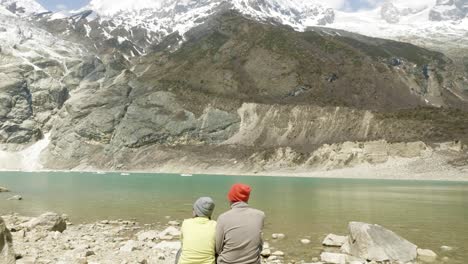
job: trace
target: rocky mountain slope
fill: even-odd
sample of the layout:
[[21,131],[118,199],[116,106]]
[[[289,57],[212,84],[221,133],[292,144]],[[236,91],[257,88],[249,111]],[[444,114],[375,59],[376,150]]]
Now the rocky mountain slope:
[[[322,145],[350,141],[360,142],[384,140],[390,142],[376,144],[375,153],[383,153],[386,159],[366,158],[355,151],[345,151],[346,159],[326,168],[387,161],[389,157],[409,157],[401,153],[417,153],[412,158],[422,157],[423,150],[448,152],[442,164],[455,163],[464,155],[463,144],[468,142],[468,96],[466,92],[466,71],[453,59],[441,53],[405,43],[368,37],[335,29],[309,27],[303,32],[295,30],[295,23],[313,19],[312,24],[320,24],[320,18],[334,24],[330,10],[311,5],[298,6],[292,1],[279,2],[234,1],[230,4],[223,1],[183,1],[161,7],[117,9],[106,15],[98,8],[106,8],[104,2],[92,1],[93,11],[83,11],[70,15],[41,13],[25,17],[9,11],[0,14],[0,76],[0,140],[3,149],[0,153],[0,165],[4,168],[24,168],[24,164],[39,163],[27,168],[80,169],[172,170],[184,164],[198,171],[215,167],[232,166],[245,173],[266,169],[273,163],[292,168],[313,168],[330,163],[329,159],[316,159]],[[460,139],[455,148],[439,147],[433,144]],[[390,151],[392,142],[422,142],[397,147],[398,151]],[[334,150],[325,156],[335,159],[342,152]],[[135,20],[122,19],[131,15]],[[26,157],[29,162],[17,161]]]

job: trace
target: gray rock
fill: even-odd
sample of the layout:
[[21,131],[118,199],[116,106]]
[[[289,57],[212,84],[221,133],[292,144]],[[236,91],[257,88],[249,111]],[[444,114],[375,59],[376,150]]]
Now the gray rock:
[[427,261],[433,261],[437,258],[437,254],[431,250],[427,249],[422,249],[418,248],[417,250],[417,254],[420,259]]
[[348,239],[348,237],[346,236],[341,236],[333,234],[330,234],[326,236],[327,237],[323,240],[322,244],[325,246],[335,247],[339,247],[343,246]]
[[137,239],[140,241],[152,241],[156,240],[159,236],[158,232],[154,230],[149,230],[151,231],[143,231],[137,234]]
[[453,247],[447,246],[441,246],[441,250],[446,251],[452,251],[453,249]]
[[274,233],[273,235],[272,233],[272,238],[275,239],[284,239],[286,237],[285,234],[279,233]]
[[6,200],[18,200],[18,201],[23,199],[21,195],[15,195],[11,197]]
[[284,257],[285,255],[285,253],[281,251],[276,251],[271,254],[273,256],[280,257]]
[[166,256],[162,253],[158,253],[157,258],[159,260],[165,260],[166,258]]
[[159,243],[153,247],[154,249],[165,250],[179,250],[181,247],[181,242],[177,241],[170,242],[168,241],[164,241]]
[[326,252],[322,252],[320,256],[321,261],[326,262],[324,263],[339,264],[346,264],[346,259],[347,259],[345,254],[336,253]]
[[349,238],[349,248],[343,247],[342,250],[348,254],[360,258],[372,261],[391,261],[410,262],[417,258],[417,246],[399,236],[393,232],[378,225],[374,225],[360,222],[351,222],[348,227],[350,235]]
[[[165,237],[171,237],[172,240],[172,237],[179,237],[181,234],[180,230],[173,226],[169,226],[171,227],[168,227],[164,230],[158,235],[160,239],[163,239]],[[166,239],[169,240],[171,239]]]
[[28,230],[37,229],[35,228],[42,229],[49,231],[55,231],[62,232],[67,229],[67,224],[65,220],[63,217],[55,213],[49,212],[44,214],[43,214],[38,217],[32,219],[26,223],[22,225],[22,226]]
[[139,247],[140,246],[138,242],[133,240],[130,240],[126,242],[120,249],[121,252],[132,252],[138,249]]
[[260,254],[262,257],[266,258],[270,257],[272,252],[271,251],[269,248],[266,248],[262,250]]
[[172,221],[169,221],[168,224],[172,226],[180,226],[180,222],[178,221],[174,221],[176,220]]
[[5,264],[11,264],[16,263],[15,254],[13,247],[13,241],[12,236],[5,223],[3,219],[3,218],[0,217],[0,263]]

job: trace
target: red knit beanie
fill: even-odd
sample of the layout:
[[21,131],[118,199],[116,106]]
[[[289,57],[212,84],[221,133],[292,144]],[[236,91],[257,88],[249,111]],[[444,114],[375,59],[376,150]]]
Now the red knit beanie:
[[238,183],[239,184],[234,184],[231,188],[227,196],[230,202],[234,203],[237,202],[248,202],[251,190],[250,186],[244,184]]

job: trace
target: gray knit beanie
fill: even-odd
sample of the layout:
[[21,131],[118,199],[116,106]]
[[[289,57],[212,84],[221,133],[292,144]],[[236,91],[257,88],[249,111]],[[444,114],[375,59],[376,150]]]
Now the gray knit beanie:
[[215,206],[213,199],[209,197],[201,197],[194,203],[193,208],[194,211],[196,216],[201,217],[206,217],[211,218],[212,214],[214,210]]

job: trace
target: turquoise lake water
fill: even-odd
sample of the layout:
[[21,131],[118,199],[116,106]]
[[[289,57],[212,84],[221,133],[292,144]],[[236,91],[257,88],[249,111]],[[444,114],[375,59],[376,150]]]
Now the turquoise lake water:
[[[90,222],[107,219],[135,219],[142,223],[167,222],[166,216],[181,220],[191,216],[191,205],[195,199],[201,196],[212,196],[216,201],[215,217],[229,208],[226,198],[227,191],[233,183],[242,182],[252,185],[251,205],[266,212],[267,216],[265,231],[265,237],[270,238],[272,233],[286,233],[286,239],[279,242],[270,241],[273,246],[288,253],[293,259],[309,261],[320,254],[322,239],[329,233],[346,234],[347,223],[351,221],[359,221],[379,224],[392,230],[421,247],[431,249],[443,256],[449,257],[449,261],[443,263],[460,264],[468,264],[468,183],[448,182],[368,180],[300,178],[196,175],[192,177],[182,177],[178,175],[146,174],[133,174],[126,176],[115,173],[100,174],[86,173],[65,173],[61,172],[47,173],[0,172],[0,186],[8,187],[13,193],[0,194],[0,214],[7,214],[13,212],[33,216],[49,211],[68,214],[73,223]],[[7,198],[16,193],[23,196],[24,201],[6,201]],[[304,246],[299,243],[301,238],[308,238],[312,240],[312,244]],[[443,245],[454,247],[455,251],[443,252],[439,249]]]

